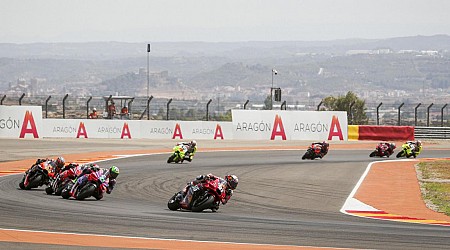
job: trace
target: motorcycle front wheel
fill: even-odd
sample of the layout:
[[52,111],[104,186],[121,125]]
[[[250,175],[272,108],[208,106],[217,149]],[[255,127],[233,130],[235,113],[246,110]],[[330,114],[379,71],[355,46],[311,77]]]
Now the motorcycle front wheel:
[[48,186],[45,190],[45,192],[49,195],[51,195],[53,193],[53,189],[52,186]]
[[399,158],[405,156],[405,155],[404,151],[400,151],[396,156],[396,158]]
[[369,157],[375,157],[377,155],[377,151],[374,151],[370,153]]
[[173,154],[168,158],[167,163],[170,163],[174,161],[175,155],[176,154]]
[[206,209],[209,209],[214,207],[214,197],[211,195],[210,194],[201,197],[193,202],[191,209],[194,212],[200,212]]
[[172,196],[168,202],[168,204],[167,205],[170,210],[175,211],[179,209],[180,207],[179,201],[176,200],[176,198],[178,195],[178,193],[176,193],[176,194]]

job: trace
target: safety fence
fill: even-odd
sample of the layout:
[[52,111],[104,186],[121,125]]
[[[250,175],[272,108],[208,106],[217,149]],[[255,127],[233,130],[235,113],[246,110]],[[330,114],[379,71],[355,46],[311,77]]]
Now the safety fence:
[[[208,99],[189,99],[171,98],[159,96],[141,97],[121,97],[115,100],[118,114],[123,106],[127,106],[130,114],[126,117],[132,120],[161,120],[214,121],[231,121],[231,110],[235,109],[258,110],[268,109],[265,100],[232,98],[224,95],[218,95],[214,98]],[[445,127],[450,126],[449,107],[446,103],[419,102],[398,102],[390,100],[391,102],[386,101],[380,102],[365,102],[368,125],[412,126]],[[83,97],[71,95],[34,96],[23,96],[12,96],[0,95],[0,105],[16,105],[41,106],[43,111],[43,118],[83,119],[87,118],[94,107],[99,111],[99,118],[106,118],[108,96],[89,96]],[[322,100],[315,98],[306,98],[298,100],[289,99],[284,102],[273,102],[273,110],[308,111],[320,110],[324,107]],[[347,114],[349,124],[354,125],[358,124],[353,115],[357,110],[350,104]]]
[[450,139],[450,127],[415,127],[415,138],[422,139]]

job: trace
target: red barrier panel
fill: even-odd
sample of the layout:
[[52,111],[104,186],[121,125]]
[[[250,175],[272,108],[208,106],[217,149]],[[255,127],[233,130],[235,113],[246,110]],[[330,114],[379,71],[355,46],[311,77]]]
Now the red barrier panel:
[[401,140],[401,141],[414,140],[414,126],[371,126],[359,125],[359,140],[380,140],[384,141]]

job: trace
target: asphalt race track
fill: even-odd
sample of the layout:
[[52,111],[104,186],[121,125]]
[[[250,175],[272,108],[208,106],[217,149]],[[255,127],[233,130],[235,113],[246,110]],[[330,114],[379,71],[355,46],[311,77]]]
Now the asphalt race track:
[[[349,216],[339,212],[346,199],[372,159],[368,158],[369,150],[333,150],[322,160],[301,160],[302,151],[280,151],[208,152],[199,152],[192,163],[178,164],[166,164],[168,154],[133,157],[98,163],[103,168],[113,164],[122,168],[115,191],[99,202],[92,198],[84,201],[65,200],[60,197],[46,195],[44,188],[28,191],[17,189],[22,174],[0,177],[0,209],[1,213],[0,228],[9,228],[45,231],[99,234],[174,239],[255,243],[310,246],[375,249],[450,249],[450,227],[374,220]],[[217,213],[208,212],[198,213],[167,210],[167,201],[176,192],[182,189],[186,183],[198,175],[209,173],[222,176],[229,173],[238,175],[240,183],[229,204],[220,207]],[[421,157],[443,157],[449,155],[447,150],[431,150],[422,152]],[[31,248],[44,246],[48,249],[57,249],[43,245],[0,243],[0,248],[22,247]]]

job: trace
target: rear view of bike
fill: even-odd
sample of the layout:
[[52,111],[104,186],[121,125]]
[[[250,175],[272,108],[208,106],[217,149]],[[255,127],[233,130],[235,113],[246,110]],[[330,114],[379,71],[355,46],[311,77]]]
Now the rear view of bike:
[[22,189],[29,190],[33,188],[36,188],[45,184],[48,182],[48,173],[46,169],[41,169],[43,168],[39,165],[35,165],[27,173],[19,184],[19,187]]

